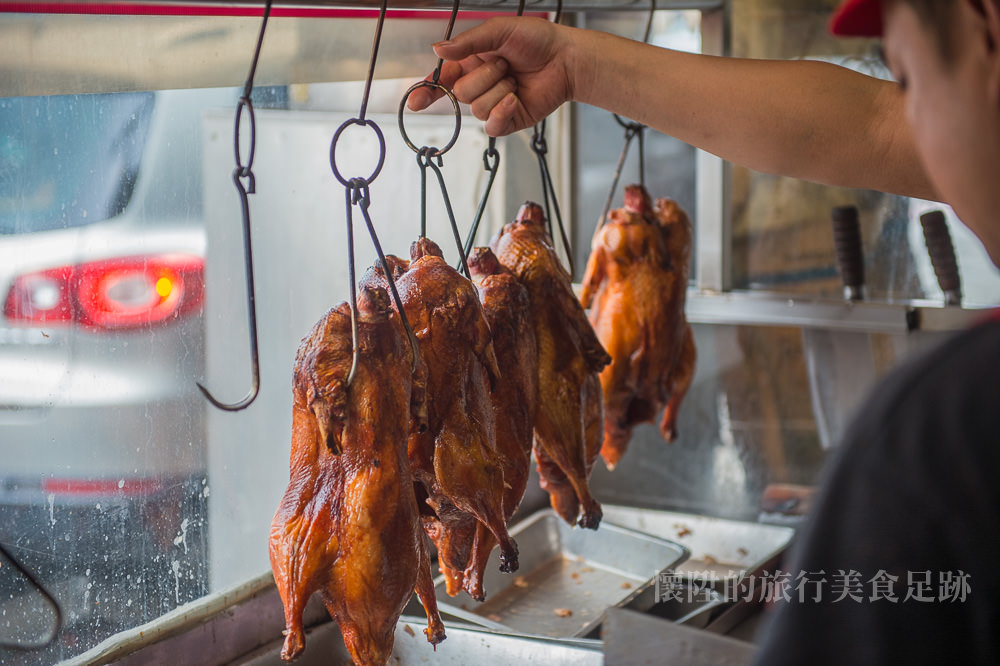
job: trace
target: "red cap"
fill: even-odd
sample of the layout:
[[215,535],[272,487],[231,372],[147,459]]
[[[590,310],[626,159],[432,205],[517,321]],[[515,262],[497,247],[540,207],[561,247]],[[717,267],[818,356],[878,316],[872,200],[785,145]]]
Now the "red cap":
[[835,35],[847,37],[880,37],[883,29],[881,0],[846,0],[839,5],[834,13],[830,22],[830,31]]

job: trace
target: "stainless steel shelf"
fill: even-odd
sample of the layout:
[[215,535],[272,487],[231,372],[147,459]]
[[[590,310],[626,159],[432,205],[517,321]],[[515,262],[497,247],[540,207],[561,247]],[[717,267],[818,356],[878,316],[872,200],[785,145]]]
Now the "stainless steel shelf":
[[794,326],[799,327],[866,332],[903,333],[918,331],[946,331],[966,328],[985,315],[986,310],[946,307],[934,301],[910,301],[895,303],[853,302],[831,299],[805,299],[770,293],[740,292],[710,293],[694,289],[688,292],[686,311],[690,323],[711,324]]

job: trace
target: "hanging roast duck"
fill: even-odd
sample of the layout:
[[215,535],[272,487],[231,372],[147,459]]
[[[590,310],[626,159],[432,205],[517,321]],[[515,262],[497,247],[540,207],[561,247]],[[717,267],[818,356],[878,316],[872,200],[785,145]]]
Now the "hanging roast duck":
[[692,230],[688,216],[672,199],[658,199],[654,205],[642,185],[626,186],[623,209],[612,210],[607,222],[595,232],[580,299],[600,340],[613,360],[600,374],[605,406],[604,435],[601,454],[609,468],[614,468],[624,453],[636,424],[652,421],[662,408],[661,432],[668,441],[676,439],[678,411],[693,378],[696,356],[692,332],[684,313],[690,258]]

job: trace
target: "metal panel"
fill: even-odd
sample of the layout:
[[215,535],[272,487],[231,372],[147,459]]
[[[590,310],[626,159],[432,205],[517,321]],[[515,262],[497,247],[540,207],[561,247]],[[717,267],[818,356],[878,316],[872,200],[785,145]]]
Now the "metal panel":
[[[149,11],[174,14],[182,13],[189,7],[192,14],[203,13],[205,8],[217,7],[220,14],[232,14],[246,8],[263,8],[265,1],[245,2],[235,2],[204,0],[197,2],[170,2],[142,0],[128,3],[128,7],[122,7],[124,3],[104,2],[90,3],[98,7],[103,5],[117,13],[143,13]],[[562,4],[562,11],[615,10],[648,10],[651,5],[650,0],[566,0]],[[381,0],[301,0],[293,3],[274,3],[286,13],[293,12],[295,8],[378,8]],[[723,0],[659,0],[656,4],[656,9],[671,10],[713,10],[723,6]],[[520,0],[461,0],[460,9],[465,10],[475,9],[480,11],[516,12],[520,5]],[[391,9],[452,9],[452,0],[390,0],[387,5]],[[558,0],[530,0],[525,3],[525,12],[556,11],[559,7]],[[59,11],[59,5],[66,5],[66,12],[79,12],[81,3],[70,0],[57,0],[48,4],[46,11]]]
[[655,597],[654,583],[657,573],[675,567],[689,555],[686,548],[676,543],[604,522],[597,532],[570,527],[549,508],[537,513],[511,529],[511,534],[517,541],[522,556],[516,577],[499,573],[499,551],[494,549],[484,576],[485,602],[477,602],[463,592],[453,600],[447,596],[443,576],[436,581],[437,602],[442,612],[483,626],[526,634],[564,638],[586,636],[599,624],[607,606],[626,606],[646,611],[652,605]]
[[634,612],[620,609],[610,609],[608,614],[603,635],[604,643],[605,665],[612,666],[647,664],[661,666],[679,665],[688,666],[736,666],[750,663],[755,651],[751,644],[689,628]]

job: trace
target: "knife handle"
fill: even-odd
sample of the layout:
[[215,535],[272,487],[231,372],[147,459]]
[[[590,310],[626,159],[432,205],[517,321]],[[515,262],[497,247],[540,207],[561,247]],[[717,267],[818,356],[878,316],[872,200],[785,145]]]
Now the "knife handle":
[[858,210],[855,205],[834,207],[831,212],[831,216],[837,265],[844,285],[844,293],[846,300],[857,301],[863,300],[864,275],[864,263]]
[[921,214],[920,219],[928,251],[938,283],[944,293],[944,299],[945,305],[961,305],[961,287],[956,256],[944,213],[938,209]]

